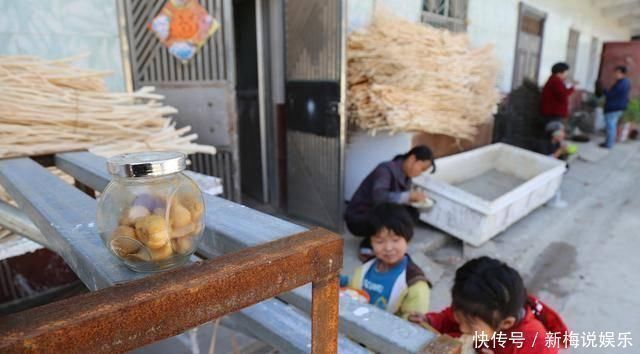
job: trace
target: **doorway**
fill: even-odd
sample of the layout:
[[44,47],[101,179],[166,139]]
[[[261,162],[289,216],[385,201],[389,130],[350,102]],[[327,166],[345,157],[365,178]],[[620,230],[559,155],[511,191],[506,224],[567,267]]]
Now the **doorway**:
[[519,11],[518,32],[517,37],[513,78],[512,85],[512,89],[516,89],[522,85],[525,80],[530,80],[537,84],[538,80],[544,30],[547,13],[542,12],[520,2]]
[[571,79],[575,79],[576,68],[577,58],[579,43],[580,33],[576,30],[570,28],[569,35],[567,45],[567,49],[566,62],[570,68],[569,74]]
[[264,203],[269,202],[266,188],[266,178],[264,174],[263,150],[265,146],[263,139],[260,106],[259,75],[258,66],[258,50],[256,16],[256,0],[234,0],[234,34],[236,66],[236,101],[238,120],[239,155],[241,174],[241,189],[243,201],[249,200]]

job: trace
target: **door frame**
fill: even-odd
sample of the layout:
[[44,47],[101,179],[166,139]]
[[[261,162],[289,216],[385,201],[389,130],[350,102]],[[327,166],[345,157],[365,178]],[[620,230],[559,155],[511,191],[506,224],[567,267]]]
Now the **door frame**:
[[269,73],[270,61],[269,30],[269,13],[268,9],[269,3],[259,0],[255,0],[256,32],[256,36],[258,80],[259,118],[260,140],[260,145],[262,172],[261,180],[262,182],[262,203],[270,203],[270,180],[272,167],[270,166],[273,159],[269,155],[269,149],[273,145],[268,137],[271,135],[267,122],[271,116],[271,93],[269,89],[271,81]]
[[[580,44],[580,40],[581,32],[577,29],[573,27],[569,27],[569,35],[567,41],[567,52],[565,56],[566,58],[566,62],[570,67],[570,71],[569,71],[571,79],[575,79],[576,69],[578,61],[578,57]],[[572,38],[572,34],[576,34],[575,50],[574,55],[571,62],[569,60],[569,50]]]
[[537,18],[541,21],[540,42],[538,50],[538,60],[536,70],[536,84],[539,79],[539,72],[541,64],[543,46],[547,16],[546,12],[537,9],[521,1],[519,4],[518,15],[518,19],[516,31],[516,44],[514,50],[514,63],[512,75],[512,81],[511,90],[515,89],[516,78],[518,58],[518,50],[520,42],[520,35],[523,18],[526,14]]
[[279,212],[283,212],[285,204],[282,195],[284,189],[282,185],[286,179],[286,170],[282,174],[280,156],[282,149],[286,149],[284,140],[280,139],[279,131],[286,128],[281,121],[280,106],[284,105],[285,68],[284,55],[284,6],[285,0],[256,0],[256,33],[258,53],[258,71],[259,99],[261,134],[261,156],[263,163],[263,206],[268,206]]
[[[339,114],[340,118],[339,147],[339,195],[340,201],[345,201],[345,186],[346,166],[345,168],[348,123],[346,107],[347,107],[347,42],[348,20],[347,0],[340,1],[341,7],[341,17],[340,44],[340,95]],[[345,203],[339,202],[339,210],[340,216],[344,214],[346,207]],[[345,226],[344,222],[340,222],[337,226],[337,231],[341,233],[345,230]]]

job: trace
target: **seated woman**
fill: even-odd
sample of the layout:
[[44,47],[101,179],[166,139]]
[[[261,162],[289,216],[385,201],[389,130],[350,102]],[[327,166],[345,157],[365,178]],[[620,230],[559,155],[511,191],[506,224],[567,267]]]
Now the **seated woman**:
[[435,172],[434,156],[430,148],[424,145],[420,145],[413,148],[405,154],[396,156],[393,160],[381,163],[363,180],[351,199],[344,214],[344,218],[347,228],[353,235],[364,238],[360,246],[360,253],[359,257],[362,262],[374,256],[371,248],[370,237],[376,232],[370,222],[369,214],[378,203],[393,203],[406,205],[412,216],[417,217],[417,210],[409,206],[411,203],[424,201],[427,197],[424,193],[411,190],[411,179],[420,175],[432,167],[432,173]]
[[[545,139],[540,142],[537,152],[560,160],[567,161],[569,156],[569,147],[565,139],[566,135],[565,128],[562,122],[558,121],[552,121],[545,126]],[[566,208],[569,204],[564,200],[562,199],[561,190],[559,189],[552,200],[547,204],[550,206],[556,208]]]
[[545,126],[545,139],[541,143],[538,152],[542,154],[566,161],[568,158],[567,144],[565,140],[566,136],[565,128],[562,122],[558,121],[552,121]]

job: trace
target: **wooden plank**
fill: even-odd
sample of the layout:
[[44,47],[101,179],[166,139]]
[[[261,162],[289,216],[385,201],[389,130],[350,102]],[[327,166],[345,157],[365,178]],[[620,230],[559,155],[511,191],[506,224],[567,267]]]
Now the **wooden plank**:
[[186,170],[185,174],[196,182],[201,189],[203,193],[214,195],[222,195],[224,191],[222,181],[220,178]]
[[95,200],[71,186],[29,158],[0,160],[0,182],[8,192],[39,229],[46,238],[49,248],[61,255],[87,287],[92,291],[130,280],[142,278],[143,274],[133,272],[121,263],[117,262],[104,245],[98,234],[95,222],[96,212],[96,204]]
[[[360,304],[346,297],[340,297],[340,331],[356,341],[380,353],[392,353],[403,354],[416,353],[423,347],[435,339],[437,335],[376,307]],[[290,304],[307,312],[311,311],[312,287],[308,285],[277,296]]]
[[[221,198],[204,195],[206,214],[206,225],[204,241],[200,250],[211,255],[217,252],[226,253],[253,246],[297,233],[304,232],[306,228],[291,223],[254,210],[241,205]],[[56,163],[57,167],[71,175],[82,183],[98,191],[102,191],[110,181],[111,177],[106,168],[106,159],[97,156],[87,152],[75,152],[56,155]]]
[[0,200],[0,226],[13,232],[18,235],[24,236],[34,242],[44,245],[47,243],[46,239],[35,225],[31,221],[28,217],[18,209],[11,205],[5,202]]
[[[305,352],[311,342],[308,335],[311,324],[308,317],[290,306],[277,299],[270,299],[228,316],[223,324],[268,343],[286,353]],[[46,239],[24,213],[11,206],[7,206],[15,215],[15,220],[12,224],[16,230],[21,230],[24,236],[31,239],[39,239],[41,244],[48,246]],[[340,353],[365,354],[369,353],[365,349],[342,336],[339,337]],[[147,353],[146,347],[133,352]],[[161,342],[167,342],[176,338],[170,338]],[[182,342],[176,341],[177,345],[182,346]]]
[[[312,336],[313,340],[312,347],[312,352],[317,353],[336,353],[338,349],[339,320],[339,275],[337,274],[312,283],[313,292],[311,318],[313,318],[312,327]],[[340,254],[339,261],[342,262],[342,249],[339,249]]]
[[[96,190],[103,190],[110,179],[110,176],[106,170],[105,159],[96,156],[87,152],[80,152],[77,154],[63,154],[62,159],[59,155],[55,157],[55,163],[76,173],[81,177],[76,179],[80,181],[89,181],[92,183],[82,183]],[[191,171],[185,171],[185,174],[194,180],[205,193],[212,195],[218,195],[223,193],[221,179],[217,177],[205,175]],[[82,170],[76,169],[73,166],[78,163],[86,164],[87,168]],[[96,189],[95,186],[100,186],[100,188]]]
[[[304,348],[304,353],[311,353],[311,343],[308,336],[300,336],[299,332],[311,333],[311,326],[308,316],[299,310],[280,301],[274,299],[247,308],[232,319],[230,327],[243,332],[246,332],[253,337],[269,343],[278,348],[282,348],[286,345]],[[370,353],[367,349],[347,339],[341,335],[338,340],[339,353],[352,353],[365,354]],[[272,328],[278,328],[280,331],[273,332]]]
[[[90,290],[94,291],[127,281],[144,277],[146,274],[132,272],[113,257],[103,244],[95,227],[96,201],[60,179],[30,159],[0,160],[0,182],[18,203],[24,213],[15,219],[23,223],[16,226],[31,238],[43,237],[33,225],[28,223],[29,217],[46,236],[40,240],[44,245],[60,254]],[[307,345],[300,346],[295,342],[285,342],[278,339],[282,337],[278,323],[264,322],[256,331],[265,340],[278,343],[277,348],[288,353],[298,353],[307,352]],[[274,298],[235,313],[230,317],[249,318],[254,312],[269,313],[269,308],[275,308],[282,303]],[[354,343],[342,338],[340,351],[346,353],[364,353]],[[312,334],[302,326],[291,330],[290,335],[304,339],[310,343]],[[311,326],[310,320],[305,318],[307,326]]]
[[[21,352],[39,352],[45,348],[51,352],[68,351],[77,353],[90,352],[110,353],[127,351],[221,317],[309,282],[317,283],[328,278],[336,278],[341,267],[343,243],[341,237],[324,229],[313,229],[306,232],[195,264],[183,267],[69,299],[5,317],[0,326],[0,352],[14,353]],[[312,324],[333,329],[333,333],[312,338],[314,348],[324,338],[333,335],[337,345],[337,301],[337,297],[333,299],[319,299],[327,308],[335,307],[335,317],[325,319],[330,323],[318,323],[315,318]],[[313,353],[324,354],[337,353],[335,349],[331,351],[313,350]],[[337,291],[337,281],[334,287]]]
[[[203,255],[214,256],[218,252],[227,253],[305,231],[305,228],[232,202],[220,198],[205,195],[206,220],[205,239],[198,251]],[[348,337],[379,352],[404,354],[417,352],[423,347],[436,338],[435,334],[375,307],[361,305],[346,297],[340,299],[340,328]],[[74,152],[56,155],[56,165],[83,183],[97,190],[102,190],[111,178],[107,171],[105,159],[86,152]],[[311,310],[311,286],[306,286],[278,296],[285,301],[308,312]]]

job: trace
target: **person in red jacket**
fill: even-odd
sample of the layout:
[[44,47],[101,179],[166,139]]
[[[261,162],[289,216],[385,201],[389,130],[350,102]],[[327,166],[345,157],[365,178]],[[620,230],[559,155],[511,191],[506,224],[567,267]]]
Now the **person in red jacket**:
[[[544,119],[541,125],[542,128],[552,121],[559,120],[563,120],[567,118],[569,114],[569,97],[574,91],[574,86],[568,87],[565,83],[570,68],[568,64],[561,62],[553,65],[552,70],[552,74],[547,81],[543,88],[541,93],[540,112]],[[578,84],[574,80],[573,85]]]
[[522,278],[517,271],[501,261],[484,256],[469,261],[456,271],[455,279],[452,291],[452,305],[441,312],[411,315],[409,319],[414,322],[427,324],[439,332],[455,337],[466,335],[474,336],[474,347],[478,353],[507,354],[554,354],[567,346],[568,330],[558,315],[537,299],[527,295]]

